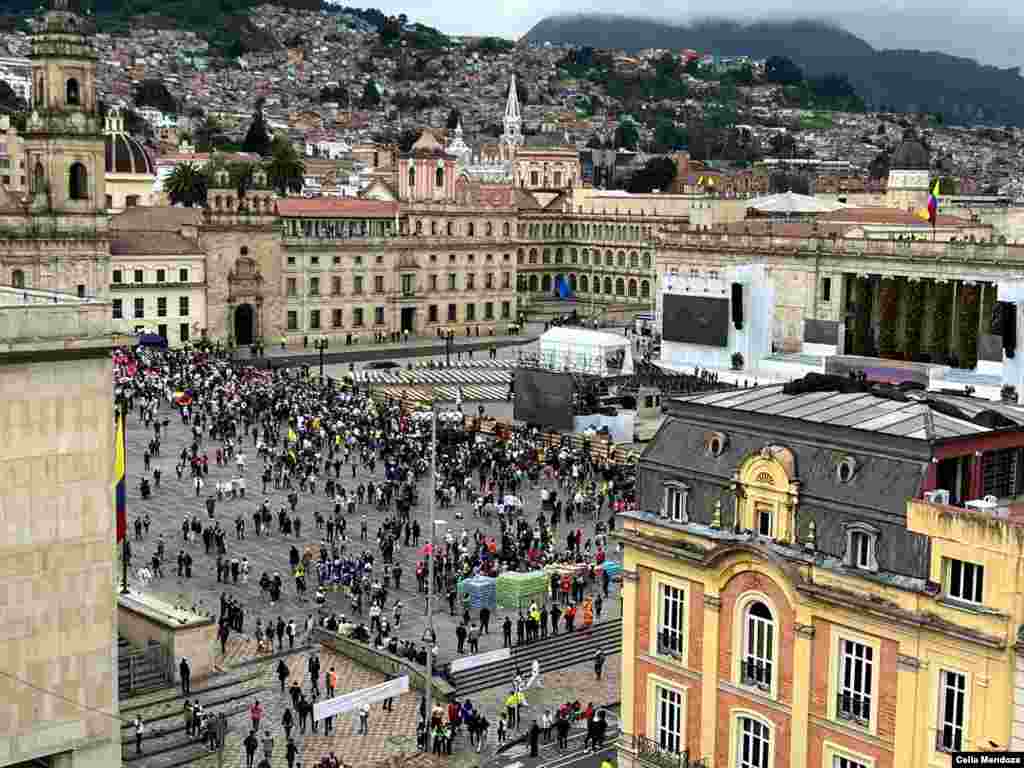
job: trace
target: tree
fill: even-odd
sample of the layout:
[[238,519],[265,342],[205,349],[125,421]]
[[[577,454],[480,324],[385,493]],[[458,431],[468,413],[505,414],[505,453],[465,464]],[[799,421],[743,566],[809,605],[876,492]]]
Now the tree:
[[272,144],[272,156],[266,170],[271,184],[281,196],[286,196],[288,192],[301,192],[305,170],[304,163],[291,143],[283,138],[275,138]]
[[134,95],[134,99],[136,107],[148,106],[159,110],[164,113],[177,114],[177,103],[161,80],[155,79],[145,79],[137,85]]
[[28,108],[25,102],[13,90],[7,82],[0,81],[0,113],[7,114],[24,111]]
[[366,82],[360,103],[360,109],[372,109],[378,107],[381,102],[381,93],[379,87],[375,81],[371,79]]
[[784,85],[794,85],[800,83],[804,78],[803,72],[791,59],[781,56],[773,56],[766,59],[764,81]]
[[657,146],[657,151],[669,151],[680,148],[686,145],[688,136],[686,130],[682,128],[678,128],[670,117],[662,115],[657,117],[654,133],[654,141]]
[[243,142],[243,151],[263,156],[267,155],[270,149],[271,139],[265,120],[263,112],[263,102],[261,98],[257,103],[253,118]]
[[214,118],[208,115],[200,121],[195,129],[195,140],[196,150],[200,152],[210,152],[218,145],[218,139],[223,139],[223,131],[218,121]]
[[872,160],[868,167],[870,179],[882,179],[888,176],[890,168],[890,156],[888,152],[883,151]]
[[461,120],[460,112],[456,108],[452,108],[448,116],[446,123],[446,128],[449,130],[454,130],[459,124]]
[[789,133],[777,132],[770,137],[769,142],[770,151],[774,157],[796,157],[797,147],[795,138]]
[[639,132],[636,124],[628,116],[620,121],[615,131],[614,142],[615,149],[621,148],[634,149],[638,146],[639,140]]
[[663,191],[669,189],[676,175],[676,165],[671,159],[664,157],[657,157],[649,159],[642,169],[635,172],[629,182],[627,190],[633,193],[649,193],[655,191]]
[[207,194],[207,175],[190,162],[185,162],[176,165],[164,183],[170,202],[174,205],[183,205],[187,207],[201,206],[206,204]]

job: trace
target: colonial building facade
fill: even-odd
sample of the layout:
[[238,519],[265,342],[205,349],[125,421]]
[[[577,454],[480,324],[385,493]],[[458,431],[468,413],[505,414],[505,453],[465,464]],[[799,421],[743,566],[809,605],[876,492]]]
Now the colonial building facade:
[[[1020,749],[1024,736],[1013,707],[1020,659],[1022,530],[1008,503],[1022,490],[1019,466],[1024,434],[1019,414],[987,402],[930,393],[891,394],[838,379],[722,392],[669,402],[669,418],[640,460],[640,513],[626,513],[618,538],[624,545],[623,620],[635,630],[624,634],[620,764],[630,766],[698,763],[709,768],[884,768],[950,766],[952,752]],[[965,503],[988,495],[998,499],[966,509]]]

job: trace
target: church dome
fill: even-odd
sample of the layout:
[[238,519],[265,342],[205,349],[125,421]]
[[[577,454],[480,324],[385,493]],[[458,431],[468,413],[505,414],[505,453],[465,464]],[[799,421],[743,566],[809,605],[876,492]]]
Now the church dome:
[[107,118],[105,134],[105,158],[106,174],[131,174],[155,176],[156,171],[152,160],[141,143],[123,129],[123,119],[115,109]]
[[901,142],[894,151],[890,160],[890,168],[897,170],[930,170],[931,160],[929,152],[913,130],[907,130]]

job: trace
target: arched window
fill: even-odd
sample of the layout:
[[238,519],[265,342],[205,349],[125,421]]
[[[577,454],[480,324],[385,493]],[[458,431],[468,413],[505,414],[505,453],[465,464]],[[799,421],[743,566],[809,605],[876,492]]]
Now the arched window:
[[651,266],[651,255],[648,253],[644,253],[642,259],[643,267],[649,269]]
[[408,184],[411,191],[415,186],[415,167],[410,166],[408,170]]
[[590,255],[589,250],[585,249],[582,252],[582,264],[585,266],[589,266],[590,262]]
[[509,237],[510,233],[510,225],[508,222],[504,222],[502,227],[503,237]]
[[538,292],[538,276],[534,274],[529,276],[529,292]]
[[437,234],[437,222],[435,221],[431,221],[430,226],[431,234],[432,236]]
[[78,81],[74,78],[69,78],[66,83],[66,104],[70,106],[75,106],[80,104],[80,91]]
[[611,251],[607,251],[605,255],[605,264],[608,268],[614,266],[614,259],[613,255]]
[[609,277],[605,277],[604,280],[603,292],[608,295],[611,295],[613,291],[612,284],[612,279]]
[[489,237],[493,235],[493,222],[487,222],[485,229],[485,235]]
[[623,268],[626,266],[626,257],[625,252],[619,251],[617,255],[617,263],[618,267]]
[[563,253],[562,248],[556,248],[555,253],[555,264],[563,264]]
[[517,264],[521,266],[524,262],[524,254],[522,249],[517,250]]
[[37,161],[34,167],[32,181],[32,190],[34,194],[39,194],[45,192],[45,187],[46,185],[44,168],[41,161]]
[[446,226],[446,232],[448,237],[452,236],[454,231],[454,227],[452,222],[448,222]]
[[772,686],[775,651],[774,620],[770,610],[761,600],[755,600],[748,605],[745,611],[743,626],[744,631],[740,679],[742,684],[770,690]]
[[541,288],[542,292],[549,293],[552,289],[552,279],[550,274],[544,274],[541,281]]
[[601,282],[600,278],[595,276],[593,282],[593,294],[601,294]]
[[[736,765],[740,768],[768,768],[772,763],[772,736],[770,727],[759,719],[743,714],[736,718]],[[840,766],[853,765],[853,761],[848,761],[843,758],[839,758],[834,765]]]
[[570,288],[573,292],[577,292],[577,277],[574,273],[569,275],[569,284]]
[[573,265],[578,264],[578,251],[573,247],[570,251],[570,261]]
[[650,296],[650,284],[648,280],[643,280],[640,287],[641,293],[641,298],[648,299]]
[[639,265],[639,255],[635,252],[631,252],[630,257],[630,268],[637,268]]
[[585,293],[589,292],[589,280],[587,275],[581,275],[579,279],[580,292]]
[[638,293],[638,287],[637,280],[633,279],[630,279],[628,285],[628,296],[631,298],[636,298]]
[[15,288],[25,288],[25,275],[23,271],[19,269],[12,272],[12,286]]
[[69,169],[69,198],[75,200],[87,200],[89,197],[88,173],[84,165],[79,162],[74,162]]
[[435,185],[438,187],[442,187],[444,184],[444,167],[437,167],[435,175]]
[[545,248],[542,254],[542,263],[547,264],[551,264],[551,255],[549,249]]
[[530,264],[537,264],[537,253],[536,249],[530,249],[528,259]]
[[470,221],[467,225],[467,235],[472,238],[475,234],[475,225]]
[[625,282],[623,278],[618,278],[616,281],[616,296],[625,296]]

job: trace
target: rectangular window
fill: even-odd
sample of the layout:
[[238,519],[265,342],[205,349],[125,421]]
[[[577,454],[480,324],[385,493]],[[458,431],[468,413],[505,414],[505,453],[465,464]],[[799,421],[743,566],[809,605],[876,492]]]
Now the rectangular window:
[[166,279],[166,273],[164,269],[156,269],[156,283],[164,283]]
[[531,171],[530,176],[530,183],[532,187],[538,186],[538,171]]
[[509,289],[511,286],[511,273],[505,272],[502,276],[502,287],[505,289]]
[[682,694],[677,690],[659,685],[655,685],[656,703],[656,728],[658,744],[661,750],[676,755],[680,754],[682,750]]
[[190,331],[188,323],[181,323],[179,329],[179,337],[181,342],[183,343],[188,341],[190,337]]
[[76,286],[76,290],[78,298],[85,298],[86,292],[86,286],[83,284],[79,284]]
[[374,281],[374,287],[375,293],[379,294],[384,292],[384,276],[375,276]]
[[189,297],[183,296],[179,298],[179,314],[181,317],[185,317],[189,316]]
[[331,321],[332,327],[337,328],[342,326],[343,312],[341,308],[336,308],[332,310],[332,316]]
[[657,644],[658,652],[664,654],[681,654],[683,649],[683,641],[685,606],[685,594],[683,590],[677,587],[663,583],[659,585],[658,604],[658,630]]
[[940,670],[940,679],[939,721],[938,728],[937,746],[940,750],[953,752],[962,750],[966,716],[965,710],[966,690],[966,676],[962,673]]
[[486,302],[484,306],[485,313],[484,314],[485,320],[494,320],[494,306],[493,302]]
[[296,296],[297,292],[297,278],[290,277],[286,279],[286,292],[288,296]]
[[309,296],[319,296],[320,290],[320,283],[319,278],[315,277],[311,277],[309,285]]
[[471,303],[466,305],[465,310],[465,318],[468,323],[476,320],[475,304]]
[[473,290],[475,287],[475,274],[470,273],[466,275],[466,290]]
[[852,563],[855,567],[863,569],[871,569],[871,558],[872,538],[868,533],[861,531],[852,531],[850,536]]
[[162,337],[163,339],[167,340],[168,326],[165,324],[160,324],[157,329],[158,335]]
[[555,170],[554,175],[554,186],[557,188],[561,186],[561,172]]
[[438,305],[428,305],[428,322],[433,323],[438,322]]
[[319,266],[319,256],[313,255],[310,258],[311,267],[312,266]]
[[333,295],[337,295],[341,294],[342,290],[342,281],[340,277],[332,277],[331,287],[331,291]]
[[359,327],[363,326],[364,322],[364,311],[362,307],[353,309],[353,325]]
[[1019,486],[1018,473],[1020,449],[1012,448],[984,452],[982,459],[983,495],[992,495],[998,498],[1005,498],[1017,495]]
[[853,759],[838,755],[835,754],[831,768],[868,768],[865,764]]
[[448,322],[457,322],[457,304],[448,304],[448,308],[447,313]]
[[296,310],[291,310],[287,312],[287,330],[294,331],[298,329],[298,314]]
[[353,294],[363,294],[363,282],[364,278],[361,276],[355,276],[353,279]]
[[822,299],[824,303],[829,303],[831,299],[831,278],[825,277],[827,278],[823,278],[822,289]]
[[405,296],[411,296],[415,294],[415,275],[411,274],[402,274],[400,278],[401,280],[401,293]]
[[438,275],[430,275],[430,288],[432,292],[438,292]]
[[501,304],[501,315],[503,319],[507,319],[511,317],[511,304],[507,301],[503,301]]
[[746,622],[745,653],[741,678],[743,684],[770,691],[772,680],[774,648],[774,623],[770,613],[762,602],[754,602],[746,612]]
[[137,268],[134,272],[134,283],[144,283],[144,275],[143,270]]
[[687,522],[687,490],[684,486],[670,485],[665,487],[665,517],[670,520],[676,522]]
[[112,303],[113,319],[123,319],[123,300],[119,298],[115,298]]
[[837,704],[837,715],[840,719],[852,720],[861,725],[866,726],[870,723],[873,694],[873,648],[868,645],[848,639],[841,639],[839,647],[840,657],[840,674]]
[[755,507],[755,521],[756,531],[760,536],[773,537],[773,511],[770,506],[758,503]]
[[290,255],[288,256],[287,257],[287,266],[295,266],[296,262],[296,258],[294,255]]
[[385,307],[379,306],[374,309],[375,314],[374,321],[376,325],[383,325],[385,321]]
[[486,273],[485,280],[485,285],[486,289],[490,290],[495,287],[494,273],[490,272]]
[[738,763],[736,768],[769,768],[770,752],[770,732],[767,726],[759,721],[748,717],[739,717],[739,724]]
[[449,273],[448,278],[448,290],[453,291],[457,289],[457,275],[453,273]]
[[134,318],[139,319],[144,317],[144,298],[134,298]]
[[320,310],[311,310],[310,315],[310,326],[309,326],[311,330],[320,330]]
[[948,596],[954,599],[981,605],[983,601],[983,566],[955,559],[949,558],[944,560],[946,565],[946,591]]
[[122,271],[118,269],[119,270],[113,270],[112,275],[112,282],[115,284],[122,284]]
[[166,297],[157,297],[157,317],[167,317],[167,301]]

